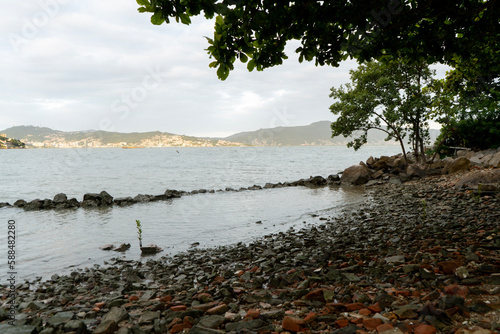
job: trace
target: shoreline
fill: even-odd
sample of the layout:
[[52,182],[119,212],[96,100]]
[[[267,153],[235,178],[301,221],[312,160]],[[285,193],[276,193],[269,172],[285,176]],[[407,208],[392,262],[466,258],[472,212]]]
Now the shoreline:
[[[368,333],[383,332],[384,328],[392,333],[492,333],[499,330],[500,280],[500,234],[498,225],[500,201],[499,194],[476,194],[456,189],[455,184],[465,173],[430,177],[399,184],[387,183],[366,188],[370,198],[358,207],[347,210],[338,217],[318,216],[323,224],[299,230],[290,230],[261,238],[252,243],[206,249],[195,249],[167,258],[142,262],[117,260],[107,268],[94,267],[85,272],[76,272],[41,283],[31,291],[26,283],[16,287],[19,306],[15,326],[5,327],[8,319],[0,317],[2,330],[37,330],[44,333],[71,331],[82,333],[176,333],[184,330],[192,333],[255,332]],[[7,287],[2,286],[3,307],[9,303]]]

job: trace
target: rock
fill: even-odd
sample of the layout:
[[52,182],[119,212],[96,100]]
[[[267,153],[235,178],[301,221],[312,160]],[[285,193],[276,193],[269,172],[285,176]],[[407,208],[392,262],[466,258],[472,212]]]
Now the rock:
[[227,310],[228,312],[229,308],[226,304],[222,304],[214,307],[206,311],[206,314],[209,315],[219,315],[224,314]]
[[305,181],[305,185],[307,186],[318,187],[323,186],[327,184],[327,180],[321,176],[314,176],[316,177],[311,177],[310,179]]
[[10,207],[11,205],[7,202],[0,202],[0,208],[6,207]]
[[380,170],[387,169],[391,164],[392,166],[394,161],[390,158],[391,157],[386,156],[381,156],[373,165],[374,168]]
[[366,164],[366,165],[370,166],[370,167],[374,165],[376,161],[373,157],[374,156],[371,156],[367,159]]
[[463,279],[467,278],[469,275],[469,273],[466,267],[460,266],[462,267],[458,267],[455,271],[455,274],[458,278]]
[[116,248],[113,250],[116,251],[123,252],[129,249],[130,249],[131,245],[128,243],[123,243],[121,244]]
[[435,327],[429,325],[423,324],[421,324],[414,329],[414,334],[436,334],[437,331]]
[[393,184],[398,185],[402,184],[402,182],[400,178],[398,177],[392,177],[389,179],[389,183]]
[[364,327],[368,330],[370,331],[377,330],[375,329],[383,323],[381,319],[373,318],[368,318],[370,319],[365,319],[363,322]]
[[99,249],[107,251],[109,250],[113,250],[114,249],[114,245],[110,244],[109,244],[99,247]]
[[14,325],[14,326],[7,323],[1,323],[0,326],[0,333],[5,334],[35,334],[39,333],[35,326],[29,325]]
[[152,195],[137,194],[133,199],[134,201],[138,203],[142,203],[149,202],[154,200],[154,196]]
[[54,327],[58,327],[59,325],[64,324],[68,322],[73,319],[74,315],[74,313],[70,311],[64,311],[66,312],[61,312],[57,313],[47,320],[47,321],[50,325]]
[[116,332],[119,328],[115,321],[111,320],[108,320],[101,322],[96,328],[94,331],[94,334],[112,334]]
[[64,331],[67,332],[74,332],[78,334],[85,334],[90,333],[87,328],[87,327],[83,321],[79,320],[69,320],[64,326]]
[[81,206],[80,202],[75,198],[70,198],[72,199],[67,200],[65,204],[67,208],[77,208]]
[[148,311],[144,311],[146,312],[142,313],[138,321],[138,324],[141,325],[146,325],[152,323],[155,319],[159,319],[160,315],[160,312]]
[[190,329],[189,333],[192,334],[223,334],[227,332],[219,330],[207,328],[199,324],[197,324]]
[[500,151],[496,152],[498,153],[493,154],[493,155],[489,160],[486,167],[500,168]]
[[250,330],[254,330],[259,328],[265,325],[264,321],[260,319],[256,319],[256,320],[245,321],[241,321],[232,323],[227,323],[225,326],[226,331],[235,331]]
[[371,173],[368,167],[360,165],[355,165],[346,169],[343,173],[340,181],[344,184],[359,185],[365,184],[371,178]]
[[447,164],[446,165],[443,171],[443,173],[453,174],[456,173],[469,170],[471,164],[469,159],[465,157],[458,157],[451,162]]
[[460,190],[464,188],[473,189],[478,189],[478,184],[485,185],[496,185],[494,186],[500,185],[500,168],[495,170],[486,170],[475,172],[464,177],[459,180],[456,184],[456,189]]
[[393,255],[395,256],[386,257],[384,260],[388,263],[401,264],[405,262],[405,256],[403,255]]
[[422,178],[426,176],[425,166],[418,164],[412,164],[408,166],[406,170],[406,174],[411,178]]
[[14,206],[17,207],[22,208],[29,203],[27,203],[27,202],[21,199],[17,200],[15,203],[14,201]]
[[340,180],[340,176],[337,174],[332,174],[327,177],[327,181],[328,183],[332,183],[339,182]]
[[112,205],[113,201],[113,197],[108,193],[105,191],[101,191],[100,195],[101,201],[100,205],[103,206],[107,206]]
[[332,332],[332,333],[337,334],[354,334],[358,333],[358,329],[359,329],[357,326],[349,325],[348,326],[341,328]]
[[103,322],[106,321],[111,320],[118,324],[122,321],[126,320],[130,317],[126,310],[120,307],[113,307],[109,312],[105,314],[102,320]]
[[39,210],[43,209],[44,203],[43,201],[39,199],[35,199],[28,203],[23,206],[23,209],[27,211],[32,211]]
[[124,206],[132,205],[133,204],[137,202],[133,199],[133,198],[129,196],[130,197],[122,197],[116,198],[114,199],[114,203],[118,205],[123,207]]
[[481,313],[481,314],[489,312],[494,310],[494,308],[482,301],[476,301],[473,305],[469,307],[470,310],[474,312]]
[[53,201],[56,205],[57,204],[63,203],[67,201],[67,195],[63,193],[58,193],[60,194],[55,195],[53,199]]
[[155,254],[163,251],[163,249],[154,244],[150,244],[150,245],[139,248],[141,249],[141,254]]
[[225,318],[224,316],[216,315],[209,315],[211,316],[206,316],[201,318],[198,324],[203,327],[213,329],[217,328],[225,322]]
[[179,198],[181,197],[181,193],[179,191],[175,190],[173,190],[167,189],[164,194],[164,196],[168,199],[175,198]]

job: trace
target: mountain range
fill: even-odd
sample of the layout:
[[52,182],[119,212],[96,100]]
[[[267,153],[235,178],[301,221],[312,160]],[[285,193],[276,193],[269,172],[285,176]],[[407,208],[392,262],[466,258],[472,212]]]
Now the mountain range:
[[[0,131],[0,134],[5,134],[10,138],[14,138],[26,143],[30,147],[126,147],[130,146],[145,147],[172,146],[241,146],[245,145],[266,146],[293,146],[316,145],[346,145],[351,139],[340,136],[331,138],[330,121],[321,121],[304,126],[278,127],[238,133],[222,138],[203,138],[188,136],[183,136],[160,131],[127,133],[111,132],[93,130],[70,132],[65,132],[44,127],[26,126],[17,126]],[[385,142],[386,134],[378,130],[370,130],[368,134],[368,145],[398,145],[395,141]],[[431,140],[435,139],[439,133],[439,130],[431,130]]]

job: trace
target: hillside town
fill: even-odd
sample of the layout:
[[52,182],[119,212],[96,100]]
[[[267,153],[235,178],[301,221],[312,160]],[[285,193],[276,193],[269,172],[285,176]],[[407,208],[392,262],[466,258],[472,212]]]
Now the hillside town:
[[[205,147],[228,146],[245,146],[244,144],[231,142],[223,140],[214,140],[176,135],[169,135],[163,134],[138,140],[110,142],[107,140],[98,136],[90,136],[79,139],[69,139],[64,136],[53,134],[41,139],[34,139],[30,140],[29,136],[23,139],[27,148],[107,148],[114,147],[131,148],[154,147]],[[13,148],[12,142],[5,140],[4,148]],[[1,146],[2,141],[0,141]]]
[[0,149],[14,149],[25,148],[26,144],[16,139],[10,138],[6,134],[2,133],[0,133]]

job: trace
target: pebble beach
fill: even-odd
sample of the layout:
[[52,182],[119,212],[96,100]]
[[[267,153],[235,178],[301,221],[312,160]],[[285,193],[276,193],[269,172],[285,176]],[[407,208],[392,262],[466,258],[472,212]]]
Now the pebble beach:
[[458,182],[474,170],[450,175],[436,175],[399,184],[387,183],[366,187],[367,195],[363,204],[345,208],[340,216],[317,216],[318,224],[267,236],[249,244],[239,244],[208,249],[193,249],[171,257],[165,256],[158,260],[129,261],[116,259],[101,266],[77,270],[66,276],[55,275],[48,281],[19,283],[13,288],[7,285],[1,286],[0,333],[112,333],[127,334],[150,333],[402,333],[498,333],[500,328],[500,196],[498,192],[479,192],[457,187]]

